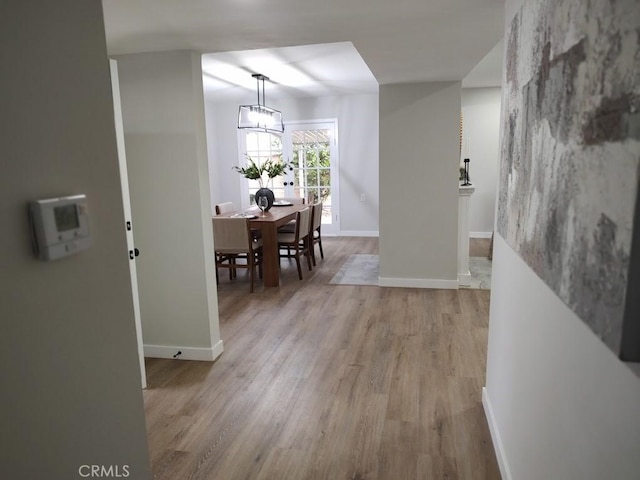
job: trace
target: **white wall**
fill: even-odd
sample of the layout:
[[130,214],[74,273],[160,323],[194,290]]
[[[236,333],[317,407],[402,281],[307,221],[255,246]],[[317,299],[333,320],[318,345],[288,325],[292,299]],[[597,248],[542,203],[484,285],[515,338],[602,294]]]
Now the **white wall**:
[[137,261],[145,356],[171,357],[179,350],[183,352],[180,358],[209,360],[216,358],[223,350],[219,332],[209,191],[200,55],[186,51],[125,55],[117,57],[119,72],[135,241],[141,253]]
[[485,398],[485,405],[498,454],[509,471],[503,470],[504,478],[521,480],[556,479],[568,480],[637,479],[640,468],[638,449],[640,442],[640,380],[535,274],[497,233],[494,242],[491,306]]
[[[506,242],[495,234],[486,384],[483,399],[504,479],[556,479],[597,480],[608,478],[619,480],[637,479],[640,468],[638,449],[640,442],[640,379],[622,362],[591,331],[533,272]],[[522,4],[522,0],[508,0],[505,7],[507,24]]]
[[[101,5],[99,0],[65,0],[61,2],[5,0],[0,9],[0,56],[3,60],[0,146],[0,223],[3,229],[0,238],[0,361],[1,365],[0,478],[18,480],[79,478],[78,468],[85,464],[127,467],[131,478],[151,479],[148,457],[142,396],[117,156],[109,70]],[[80,254],[51,262],[38,261],[33,257],[27,217],[27,202],[37,199],[84,192],[88,198],[92,247]]]
[[[270,101],[269,105],[282,110],[285,121],[338,118],[340,174],[340,228],[344,234],[377,234],[379,229],[378,216],[379,203],[378,184],[378,94],[361,94],[355,95],[294,99],[296,98],[280,99],[275,102]],[[221,100],[207,99],[205,105],[206,114],[211,193],[213,204],[228,201],[240,206],[240,175],[231,168],[238,164],[237,123],[238,102],[226,102]],[[365,202],[360,201],[361,194],[365,195]]]
[[409,286],[431,288],[457,288],[457,254],[459,123],[461,102],[461,82],[441,82],[380,86],[380,283],[389,286]]
[[[470,206],[469,229],[472,237],[489,237],[494,230],[495,210],[500,156],[499,149],[500,111],[501,103],[501,88],[466,88],[462,90],[463,134],[464,141],[469,140],[470,176],[471,182],[475,187],[475,191],[470,199]],[[466,153],[463,142],[462,160]]]

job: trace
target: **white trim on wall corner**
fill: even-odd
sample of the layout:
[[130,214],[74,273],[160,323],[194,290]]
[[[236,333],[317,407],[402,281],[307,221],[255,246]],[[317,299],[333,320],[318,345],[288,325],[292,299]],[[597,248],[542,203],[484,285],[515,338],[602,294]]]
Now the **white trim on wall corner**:
[[340,231],[338,236],[351,237],[379,237],[379,231]]
[[379,277],[379,286],[384,287],[420,288],[427,289],[458,289],[458,280],[432,279],[417,279],[403,278]]
[[501,475],[504,480],[511,480],[512,478],[508,464],[502,441],[494,415],[489,396],[486,387],[482,387],[482,401],[494,448]]
[[470,287],[471,283],[472,276],[471,273],[459,273],[458,276],[458,285],[462,287]]
[[144,345],[144,356],[154,358],[164,358],[184,360],[213,361],[217,359],[223,352],[223,343],[221,339],[217,344],[210,348],[185,347],[175,346]]
[[493,233],[494,232],[470,232],[469,235],[470,238],[491,238]]

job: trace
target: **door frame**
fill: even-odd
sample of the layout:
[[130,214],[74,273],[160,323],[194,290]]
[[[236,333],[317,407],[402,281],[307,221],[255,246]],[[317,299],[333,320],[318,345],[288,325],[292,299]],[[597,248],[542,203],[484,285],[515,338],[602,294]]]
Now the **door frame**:
[[[130,252],[135,251],[132,222],[131,208],[126,157],[122,114],[117,61],[113,59],[109,59],[112,89],[117,150],[122,193],[124,218],[122,220],[122,226],[126,233],[127,248]],[[147,383],[144,356],[140,307],[138,289],[136,261],[134,256],[129,261],[134,320],[138,353],[139,366],[141,378],[141,385],[143,389],[147,387]],[[128,252],[123,252],[124,256]]]

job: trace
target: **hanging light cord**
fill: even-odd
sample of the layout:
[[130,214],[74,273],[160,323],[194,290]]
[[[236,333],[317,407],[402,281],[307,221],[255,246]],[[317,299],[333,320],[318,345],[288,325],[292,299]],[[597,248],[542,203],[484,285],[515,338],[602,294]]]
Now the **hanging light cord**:
[[[252,77],[256,78],[257,84],[257,89],[258,105],[265,106],[266,106],[265,85],[265,80],[269,80],[269,78],[261,74],[257,73],[252,75]],[[262,104],[260,101],[261,96],[260,93],[260,83],[262,80]]]

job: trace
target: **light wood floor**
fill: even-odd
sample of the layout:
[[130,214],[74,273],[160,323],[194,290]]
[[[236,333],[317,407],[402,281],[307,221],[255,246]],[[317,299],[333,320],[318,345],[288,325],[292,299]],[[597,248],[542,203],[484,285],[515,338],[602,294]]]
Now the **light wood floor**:
[[177,480],[190,479],[223,480],[246,479],[287,480],[316,479],[338,480],[345,479],[500,479],[481,401],[481,389],[484,384],[489,301],[488,290],[432,290],[336,285],[327,283],[351,253],[377,253],[377,238],[326,238],[325,258],[311,274],[303,265],[304,281],[298,281],[294,265],[283,260],[283,286],[265,290],[259,283],[254,294],[248,294],[248,280],[241,272],[232,283],[222,273],[219,288],[220,327],[225,351],[215,363],[154,359],[146,360],[149,387],[144,393],[152,467],[157,479]]

